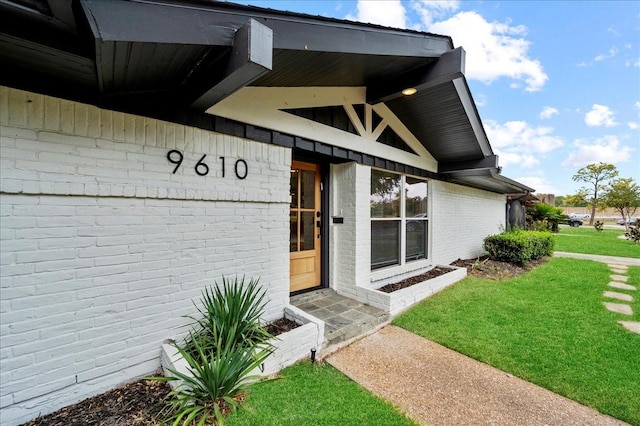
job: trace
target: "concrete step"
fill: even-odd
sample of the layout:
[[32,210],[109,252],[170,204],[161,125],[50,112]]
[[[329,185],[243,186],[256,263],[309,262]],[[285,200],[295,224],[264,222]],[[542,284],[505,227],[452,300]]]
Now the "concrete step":
[[389,320],[389,314],[382,310],[349,298],[339,295],[329,288],[315,291],[291,297],[291,304],[320,319],[325,321],[325,347],[332,346],[352,339],[371,331],[381,324]]

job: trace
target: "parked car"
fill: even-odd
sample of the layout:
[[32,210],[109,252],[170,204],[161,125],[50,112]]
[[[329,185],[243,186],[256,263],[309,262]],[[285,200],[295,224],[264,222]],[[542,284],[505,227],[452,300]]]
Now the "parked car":
[[582,225],[583,225],[583,220],[582,220],[578,218],[574,218],[570,217],[567,221],[567,224],[572,227],[578,227]]
[[590,214],[572,213],[569,216],[570,219],[577,219],[583,221],[590,218]]

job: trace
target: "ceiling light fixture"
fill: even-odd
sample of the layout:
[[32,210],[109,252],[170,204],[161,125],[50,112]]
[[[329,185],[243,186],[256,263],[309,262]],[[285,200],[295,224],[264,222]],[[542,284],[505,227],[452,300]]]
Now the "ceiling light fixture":
[[401,93],[406,96],[415,95],[413,94],[417,93],[417,89],[412,87],[411,88],[407,88],[403,89]]

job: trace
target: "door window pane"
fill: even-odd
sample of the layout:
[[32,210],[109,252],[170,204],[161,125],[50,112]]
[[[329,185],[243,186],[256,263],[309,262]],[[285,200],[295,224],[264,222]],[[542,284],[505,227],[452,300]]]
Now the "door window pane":
[[315,229],[314,212],[300,212],[301,219],[300,230],[300,251],[309,250],[313,250],[315,246]]
[[371,268],[376,269],[392,265],[399,264],[400,256],[400,221],[393,220],[389,221],[371,221]]
[[306,170],[300,170],[301,188],[301,199],[300,203],[302,208],[307,209],[315,209],[315,172]]
[[298,251],[298,231],[297,233],[298,225],[298,213],[293,210],[290,214],[290,252],[294,252]]
[[401,176],[396,174],[385,171],[371,170],[371,195],[370,200],[371,218],[400,218],[400,196]]
[[299,171],[300,170],[296,169],[291,170],[290,183],[290,193],[291,197],[290,206],[292,208],[298,208],[298,185]]
[[407,262],[426,258],[427,238],[428,221],[420,219],[412,220],[407,218],[406,227],[406,254],[405,259]]

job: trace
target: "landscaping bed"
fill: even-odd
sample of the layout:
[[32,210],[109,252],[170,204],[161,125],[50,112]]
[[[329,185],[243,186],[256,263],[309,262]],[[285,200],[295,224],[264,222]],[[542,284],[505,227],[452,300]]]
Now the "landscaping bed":
[[[95,425],[106,426],[124,425],[137,426],[162,425],[158,415],[163,406],[163,400],[172,388],[166,383],[143,380],[117,388],[67,407],[48,415],[25,424],[29,426]],[[492,261],[486,258],[477,259],[460,259],[452,263],[453,266],[466,267],[468,275],[497,280],[520,275],[542,263],[547,262],[548,258],[541,259],[530,263],[524,267],[502,262]],[[274,335],[277,328],[282,332],[290,331],[286,327],[294,327],[295,321],[280,319],[273,326],[274,331],[268,330]],[[450,271],[442,270],[439,275]],[[426,278],[422,277],[420,282]]]

